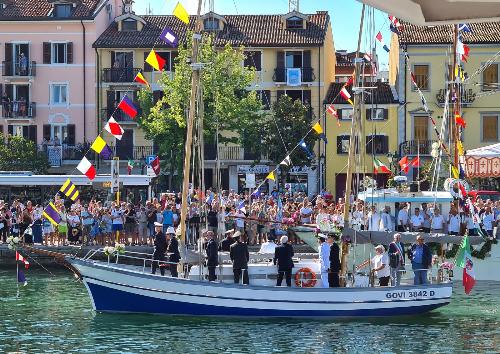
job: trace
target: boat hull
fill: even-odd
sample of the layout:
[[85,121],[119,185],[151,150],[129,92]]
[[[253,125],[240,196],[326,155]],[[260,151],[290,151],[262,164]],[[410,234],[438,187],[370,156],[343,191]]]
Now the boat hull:
[[413,315],[425,313],[449,303],[452,295],[452,283],[421,286],[409,286],[394,288],[350,288],[328,289],[244,286],[230,284],[212,283],[147,274],[129,269],[122,268],[118,265],[88,260],[73,259],[69,261],[79,270],[91,298],[94,309],[99,312],[116,312],[176,315],[247,317],[293,317],[302,318],[367,317]]

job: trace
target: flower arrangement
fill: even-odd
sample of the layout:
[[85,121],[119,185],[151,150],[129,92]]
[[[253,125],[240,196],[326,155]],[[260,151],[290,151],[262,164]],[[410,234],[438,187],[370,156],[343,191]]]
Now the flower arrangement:
[[110,256],[114,254],[115,252],[115,248],[112,246],[107,246],[105,247],[104,248],[104,253],[106,256]]
[[116,243],[115,246],[115,250],[117,254],[124,254],[125,252],[125,244]]
[[454,266],[455,265],[451,262],[443,262],[440,266],[440,268],[449,270],[453,270]]
[[20,241],[19,237],[10,236],[7,238],[8,248],[8,249],[12,250],[16,250],[18,248],[19,242]]
[[107,256],[111,256],[117,254],[124,254],[125,252],[125,246],[124,244],[116,243],[115,246],[108,246],[104,247],[104,254]]

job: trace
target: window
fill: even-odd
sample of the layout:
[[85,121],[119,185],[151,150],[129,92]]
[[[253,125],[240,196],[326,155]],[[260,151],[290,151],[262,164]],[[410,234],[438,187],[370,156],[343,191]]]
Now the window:
[[287,21],[287,28],[290,29],[303,29],[303,19],[299,17],[295,16],[288,18]]
[[285,67],[288,68],[301,68],[302,66],[302,51],[287,51],[285,55]]
[[270,108],[270,90],[260,90],[255,93],[257,93],[257,97],[259,97],[264,110],[269,110]]
[[65,43],[52,43],[52,63],[66,63],[67,61],[67,50],[66,52],[67,44]]
[[429,118],[426,116],[414,116],[413,119],[413,140],[422,141],[430,140],[429,139]]
[[482,142],[498,142],[499,138],[499,114],[486,114],[482,116]]
[[66,84],[51,84],[50,89],[50,96],[51,100],[50,101],[52,105],[64,105],[68,104],[68,85]]
[[366,112],[366,119],[369,120],[384,120],[388,118],[388,111],[387,109],[379,108],[375,108],[371,109],[367,109]]
[[245,51],[244,53],[245,57],[244,62],[244,66],[248,68],[253,67],[256,71],[260,71],[262,70],[261,63],[261,52],[259,51]]
[[286,95],[289,96],[293,103],[295,100],[299,100],[305,105],[310,105],[311,101],[311,91],[309,90],[281,90],[277,91],[277,100],[279,100],[282,95]]
[[204,29],[207,30],[218,30],[219,28],[219,20],[214,18],[208,18],[204,20]]
[[126,19],[122,21],[121,31],[126,32],[137,31],[137,21],[132,19]]
[[70,4],[55,4],[54,7],[54,17],[63,18],[72,16],[71,15],[72,5]]
[[483,80],[482,90],[485,91],[493,91],[498,89],[498,68],[499,64],[490,64],[483,72]]
[[370,135],[366,137],[366,153],[369,154],[387,154],[388,152],[388,136],[382,135]]
[[[348,135],[340,135],[338,136],[337,137],[337,154],[348,154],[350,141],[350,136]],[[356,153],[358,153],[358,148],[356,145]]]
[[430,89],[429,80],[429,65],[426,65],[421,64],[417,65],[414,65],[413,70],[415,77],[416,82],[418,87],[422,90],[428,90]]
[[353,114],[353,109],[341,109],[340,112],[339,118],[342,120],[351,120],[352,122]]

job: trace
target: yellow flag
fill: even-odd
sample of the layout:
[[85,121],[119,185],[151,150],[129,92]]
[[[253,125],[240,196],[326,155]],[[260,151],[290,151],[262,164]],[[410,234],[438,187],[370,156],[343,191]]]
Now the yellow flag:
[[173,12],[173,15],[186,24],[189,24],[189,15],[185,8],[184,8],[180,2],[178,2]]
[[457,147],[458,153],[460,156],[464,156],[464,149],[461,141],[459,140],[457,140]]
[[106,146],[106,142],[103,140],[99,134],[91,146],[91,149],[98,153],[102,153],[101,152],[104,148]]
[[166,61],[152,49],[148,55],[146,59],[146,62],[156,70],[161,71],[165,65]]
[[320,124],[318,123],[320,122],[318,122],[314,124],[312,128],[317,134],[322,134],[323,132],[323,130]]
[[273,171],[269,173],[266,178],[267,179],[275,181],[275,176],[274,171]]
[[459,177],[459,172],[457,168],[455,166],[451,165],[451,170],[453,178],[458,179]]

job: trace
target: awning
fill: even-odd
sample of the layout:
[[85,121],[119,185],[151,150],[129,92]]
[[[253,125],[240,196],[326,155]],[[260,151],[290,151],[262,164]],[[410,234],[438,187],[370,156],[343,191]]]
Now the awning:
[[476,177],[483,178],[496,177],[500,177],[500,143],[466,151],[467,175],[469,178]]

